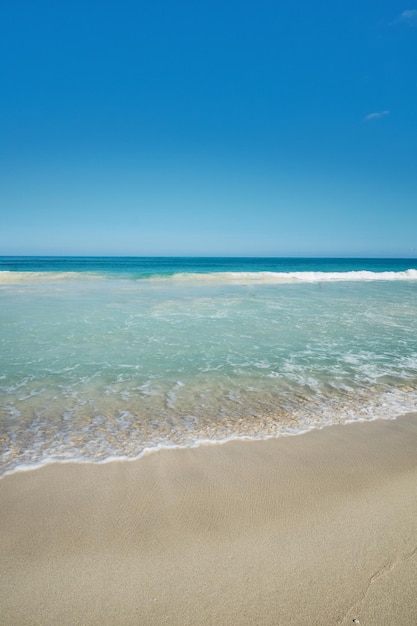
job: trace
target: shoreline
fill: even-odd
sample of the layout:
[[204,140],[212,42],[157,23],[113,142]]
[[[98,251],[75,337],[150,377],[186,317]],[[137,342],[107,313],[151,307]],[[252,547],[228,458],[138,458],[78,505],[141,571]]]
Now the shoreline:
[[362,625],[392,623],[415,625],[417,616],[417,602],[414,591],[417,583],[417,500],[414,493],[417,482],[417,413],[392,419],[356,422],[311,430],[300,436],[283,436],[258,440],[238,439],[183,448],[161,448],[134,460],[117,460],[100,463],[53,462],[31,470],[15,471],[0,478],[0,553],[2,557],[0,585],[1,625],[104,624],[253,624],[347,624],[358,618]]
[[146,447],[135,456],[117,455],[110,455],[104,458],[95,460],[86,458],[48,458],[38,462],[23,464],[7,469],[0,474],[0,481],[7,476],[23,472],[32,472],[51,465],[71,464],[92,465],[103,465],[116,462],[136,462],[145,456],[167,450],[195,449],[201,446],[222,445],[237,441],[256,442],[305,435],[313,431],[320,431],[335,426],[340,427],[359,423],[369,423],[381,421],[394,421],[412,415],[412,411],[403,410],[404,412],[397,414],[393,417],[379,416],[368,418],[357,417],[340,421],[329,422],[325,421],[302,428],[293,427],[270,433],[252,434],[233,434],[223,438],[213,439],[205,438],[183,443],[158,443],[153,446]]
[[81,458],[71,458],[67,459],[51,458],[36,463],[17,466],[0,474],[0,481],[7,476],[12,475],[16,473],[36,471],[45,467],[53,465],[69,464],[94,465],[104,465],[108,463],[127,462],[136,462],[148,455],[169,450],[194,449],[203,446],[212,446],[222,445],[237,441],[254,442],[304,435],[315,430],[322,430],[334,426],[341,426],[350,424],[376,421],[381,420],[395,420],[411,414],[408,412],[400,414],[395,417],[380,417],[368,419],[354,419],[350,421],[329,423],[324,423],[320,425],[315,425],[301,430],[284,431],[273,434],[259,435],[233,435],[221,439],[199,439],[191,443],[177,444],[173,443],[161,444],[144,448],[137,456],[110,456],[104,459],[96,460]]

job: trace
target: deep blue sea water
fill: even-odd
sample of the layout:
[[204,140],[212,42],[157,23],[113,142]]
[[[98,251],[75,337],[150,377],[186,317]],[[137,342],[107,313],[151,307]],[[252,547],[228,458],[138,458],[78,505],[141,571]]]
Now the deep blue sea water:
[[234,437],[260,437],[296,433],[331,423],[392,417],[417,408],[417,260],[408,259],[311,259],[0,257],[0,449],[2,473],[52,460],[104,460],[111,457],[138,457],[145,449],[165,445],[191,445],[206,440],[216,441]]

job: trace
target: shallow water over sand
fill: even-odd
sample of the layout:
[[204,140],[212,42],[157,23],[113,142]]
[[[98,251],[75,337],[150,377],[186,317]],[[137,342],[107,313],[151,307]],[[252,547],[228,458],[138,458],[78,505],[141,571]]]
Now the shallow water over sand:
[[111,456],[137,457],[146,448],[162,445],[190,445],[205,439],[215,440],[243,436],[259,437],[297,432],[331,423],[362,419],[386,418],[417,409],[417,276],[412,264],[406,268],[384,266],[379,274],[365,267],[321,273],[314,272],[314,265],[301,272],[273,272],[257,268],[254,272],[218,271],[182,271],[161,276],[161,272],[138,276],[138,271],[104,272],[86,263],[83,271],[14,271],[3,274],[0,289],[1,354],[0,401],[2,472],[56,458],[103,460]]

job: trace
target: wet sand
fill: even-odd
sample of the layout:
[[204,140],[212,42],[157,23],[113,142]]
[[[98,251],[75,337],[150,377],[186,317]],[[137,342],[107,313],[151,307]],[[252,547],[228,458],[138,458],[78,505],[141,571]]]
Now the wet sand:
[[363,626],[378,625],[415,626],[417,619],[417,415],[409,415],[394,420],[336,426],[298,436],[258,441],[237,441],[188,449],[161,450],[132,462],[118,461],[105,464],[52,464],[36,470],[15,473],[0,479],[0,624],[9,626],[124,625],[322,625],[351,624],[355,618]]

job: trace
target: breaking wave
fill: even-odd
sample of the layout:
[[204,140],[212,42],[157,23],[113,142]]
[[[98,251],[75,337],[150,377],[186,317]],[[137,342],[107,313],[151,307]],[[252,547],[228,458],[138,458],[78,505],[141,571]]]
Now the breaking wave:
[[78,280],[101,280],[105,279],[120,280],[133,280],[143,282],[197,284],[211,284],[246,285],[270,284],[313,283],[340,282],[404,281],[417,281],[417,270],[411,268],[404,271],[385,271],[377,272],[365,270],[341,272],[319,271],[284,272],[261,271],[255,272],[204,272],[200,273],[190,272],[182,272],[169,275],[154,274],[150,276],[139,276],[132,273],[128,274],[85,272],[55,272],[51,271],[39,272],[0,271],[0,285],[7,285],[45,283],[64,282]]

